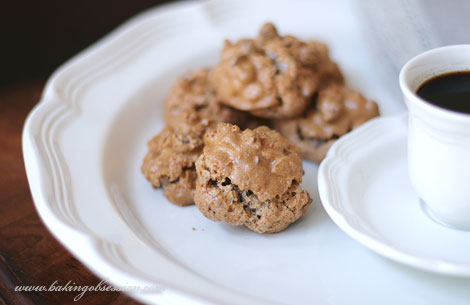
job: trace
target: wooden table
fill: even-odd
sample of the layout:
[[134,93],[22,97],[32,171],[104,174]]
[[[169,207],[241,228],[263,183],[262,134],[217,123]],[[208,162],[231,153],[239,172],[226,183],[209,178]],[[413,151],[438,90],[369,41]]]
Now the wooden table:
[[49,232],[41,221],[34,207],[29,188],[24,167],[21,144],[21,133],[25,118],[32,108],[39,100],[45,81],[41,79],[19,83],[0,89],[0,137],[1,141],[0,162],[0,304],[139,304],[122,293],[116,292],[88,292],[78,301],[73,301],[78,292],[15,292],[14,288],[18,285],[43,285],[48,286],[57,281],[59,285],[64,285],[69,281],[78,285],[96,286],[101,280],[92,274],[63,247]]

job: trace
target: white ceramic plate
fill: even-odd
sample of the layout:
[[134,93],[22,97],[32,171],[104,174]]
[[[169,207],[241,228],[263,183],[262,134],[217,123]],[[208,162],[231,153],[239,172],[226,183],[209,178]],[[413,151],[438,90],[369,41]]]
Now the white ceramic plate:
[[466,277],[470,277],[470,232],[452,229],[442,225],[428,217],[412,187],[408,177],[407,160],[407,115],[376,119],[362,126],[341,139],[333,146],[319,169],[318,182],[320,198],[327,212],[337,225],[353,238],[375,251],[394,260],[422,269],[445,274]]
[[145,142],[162,128],[162,103],[173,82],[186,70],[212,65],[217,61],[223,39],[255,35],[260,25],[267,20],[275,22],[282,33],[292,33],[303,38],[322,39],[331,46],[332,55],[339,63],[352,87],[379,101],[382,113],[390,114],[405,110],[404,106],[390,95],[387,87],[380,81],[378,68],[371,59],[353,13],[350,1],[232,1],[182,2],[148,11],[136,17],[64,65],[50,78],[41,100],[26,122],[23,138],[24,157],[32,193],[38,212],[49,229],[76,257],[98,275],[116,285],[159,285],[160,289],[130,293],[138,300],[155,304],[322,304],[404,304],[464,304],[469,298],[468,281],[418,272],[383,259],[359,245],[338,229],[325,213],[319,201],[316,184],[317,166],[306,162],[304,184],[315,201],[304,218],[280,234],[259,235],[245,229],[211,221],[203,217],[194,206],[183,208],[167,203],[160,190],[154,191],[140,173],[140,165],[146,149]]

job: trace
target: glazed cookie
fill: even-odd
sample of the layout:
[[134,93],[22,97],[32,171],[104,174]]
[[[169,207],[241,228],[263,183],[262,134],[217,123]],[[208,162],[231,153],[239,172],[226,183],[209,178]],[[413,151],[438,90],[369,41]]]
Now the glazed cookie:
[[246,115],[243,113],[230,107],[221,104],[216,94],[215,90],[208,81],[209,69],[200,69],[195,71],[187,73],[176,82],[165,102],[165,120],[168,122],[183,112],[196,112],[200,117],[222,122],[227,122],[235,124],[239,124]]
[[211,121],[205,119],[201,119],[196,113],[180,113],[156,136],[148,142],[148,150],[141,168],[142,172],[148,181],[150,181],[155,188],[163,187],[163,192],[166,198],[175,204],[183,206],[193,204],[193,200],[197,176],[195,168],[195,162],[202,152],[204,144],[203,141],[203,136],[207,128],[211,125]]
[[273,233],[281,231],[304,215],[308,206],[312,202],[309,194],[300,185],[304,172],[298,149],[277,132],[264,126],[252,130],[248,129],[241,131],[238,126],[219,122],[216,127],[209,130],[204,137],[205,146],[202,154],[196,162],[196,167],[198,178],[194,200],[200,211],[208,218],[215,221],[222,221],[235,225],[245,225],[250,229],[259,233]]
[[273,123],[274,128],[296,145],[301,149],[303,158],[319,163],[323,160],[331,145],[341,136],[370,119],[379,115],[378,107],[376,103],[367,99],[359,93],[345,86],[334,85],[320,91],[316,101],[303,117],[289,120],[279,120]]
[[314,41],[304,42],[292,36],[280,36],[275,28],[271,23],[267,23],[261,28],[257,39],[242,39],[234,43],[226,41],[221,54],[221,61],[215,66],[210,75],[209,79],[220,97],[222,102],[234,108],[250,112],[257,116],[267,118],[293,118],[303,113],[317,90],[331,83],[343,83],[342,75],[336,64],[329,58],[327,45]]

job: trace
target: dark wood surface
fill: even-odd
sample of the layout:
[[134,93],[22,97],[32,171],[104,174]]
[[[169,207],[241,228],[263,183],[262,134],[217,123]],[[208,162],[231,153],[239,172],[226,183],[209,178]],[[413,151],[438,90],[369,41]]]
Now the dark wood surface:
[[59,65],[134,15],[145,9],[169,1],[167,0],[82,0],[78,1],[46,0],[37,1],[25,0],[16,0],[14,1],[2,1],[0,5],[0,84],[13,84],[23,80],[50,75]]
[[78,285],[96,286],[101,280],[92,274],[78,261],[58,243],[42,223],[34,207],[29,188],[24,167],[21,145],[21,134],[24,121],[28,113],[39,100],[45,81],[44,79],[30,81],[26,81],[0,89],[0,139],[1,143],[0,160],[0,304],[139,304],[122,293],[114,292],[88,292],[78,301],[73,301],[78,292],[15,292],[15,286],[22,285],[43,285],[48,286],[58,280],[58,285],[64,285],[69,281]]

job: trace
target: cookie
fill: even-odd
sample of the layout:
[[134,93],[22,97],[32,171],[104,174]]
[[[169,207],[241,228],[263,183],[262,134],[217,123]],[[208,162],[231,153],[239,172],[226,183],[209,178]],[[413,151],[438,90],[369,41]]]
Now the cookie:
[[221,60],[214,68],[210,74],[209,80],[217,92],[222,102],[234,108],[245,111],[249,111],[254,115],[265,118],[293,118],[302,114],[311,101],[313,95],[320,89],[332,83],[343,83],[343,77],[336,64],[329,58],[327,45],[314,41],[302,41],[293,36],[280,36],[273,24],[267,23],[261,28],[257,39],[242,39],[234,43],[227,40],[221,54]]
[[227,106],[221,104],[215,90],[208,81],[209,69],[201,69],[190,72],[188,72],[175,83],[165,102],[165,120],[168,122],[183,112],[196,113],[202,118],[210,119],[216,121],[238,124],[242,123],[246,114]]
[[377,104],[373,101],[367,99],[356,91],[343,85],[333,85],[320,91],[318,95],[317,99],[307,111],[305,115],[299,118],[287,120],[278,120],[273,123],[274,128],[296,145],[301,149],[303,158],[319,163],[323,160],[331,145],[341,136],[370,119],[379,115],[379,110]]
[[173,117],[172,121],[168,123],[162,131],[148,142],[148,151],[145,157],[141,168],[142,172],[148,181],[156,188],[163,188],[163,192],[166,198],[175,204],[183,206],[189,205],[194,203],[194,194],[196,186],[197,175],[195,168],[195,163],[202,152],[204,144],[203,139],[203,135],[212,123],[207,119],[202,119],[195,113],[181,113]]
[[309,194],[300,185],[304,173],[302,163],[298,149],[277,132],[264,126],[252,130],[248,129],[241,131],[238,126],[219,122],[216,127],[208,130],[204,137],[205,146],[202,154],[196,162],[196,168],[198,177],[194,201],[201,212],[210,219],[216,221],[222,221],[235,225],[243,225],[259,233],[273,233],[281,231],[304,215],[311,201]]

